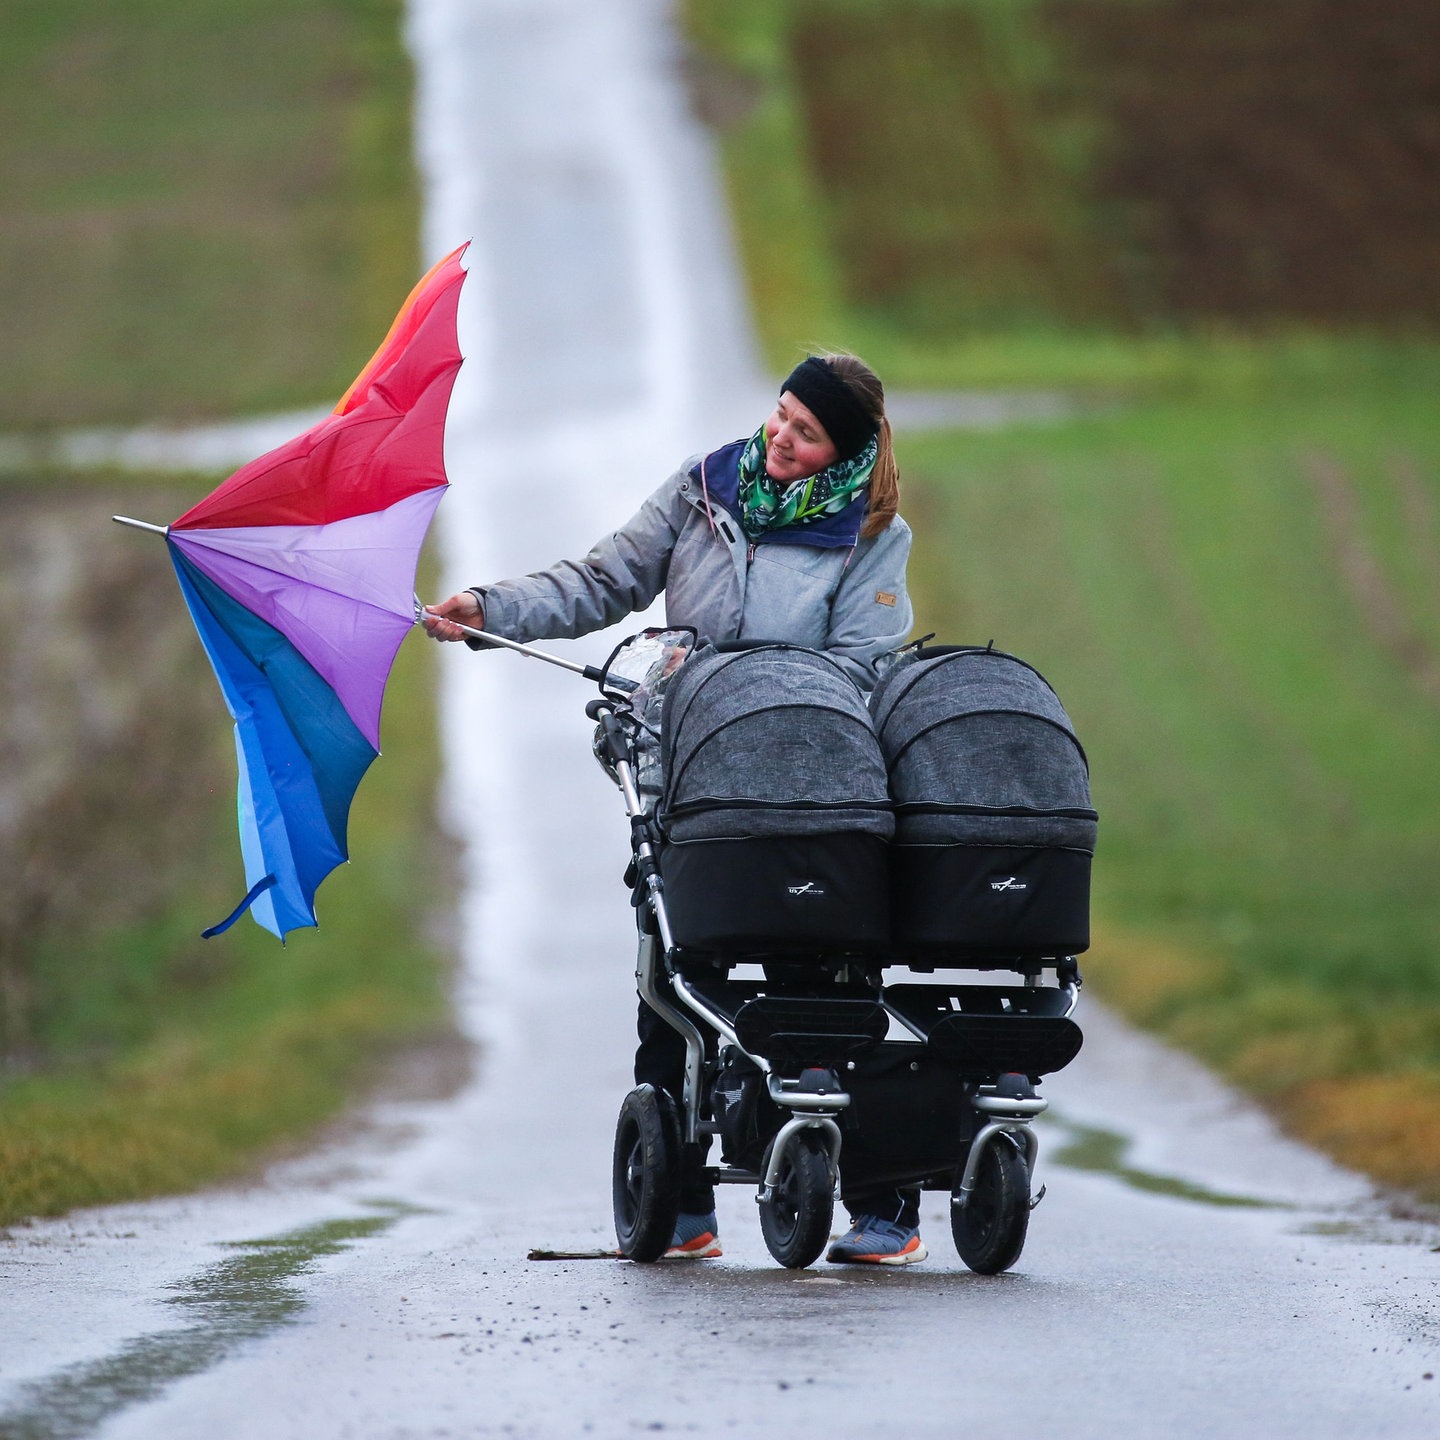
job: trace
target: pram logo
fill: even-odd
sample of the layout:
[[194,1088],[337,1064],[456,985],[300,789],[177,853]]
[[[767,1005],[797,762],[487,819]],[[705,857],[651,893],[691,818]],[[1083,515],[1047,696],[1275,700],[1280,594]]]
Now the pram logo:
[[823,897],[826,893],[824,889],[813,881],[807,881],[800,884],[791,885],[787,886],[788,893],[793,896]]
[[1028,883],[1021,880],[1014,875],[993,877],[989,882],[991,890],[996,892],[1017,891],[1024,891],[1028,889]]

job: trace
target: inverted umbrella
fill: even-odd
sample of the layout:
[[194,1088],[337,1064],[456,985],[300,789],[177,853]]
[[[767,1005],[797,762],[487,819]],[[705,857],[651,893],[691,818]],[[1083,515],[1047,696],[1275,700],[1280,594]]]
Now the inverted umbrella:
[[348,856],[346,834],[350,806],[359,781],[379,752],[379,724],[384,688],[400,644],[416,620],[415,575],[420,547],[447,482],[443,454],[445,417],[461,355],[456,331],[464,246],[437,264],[412,291],[383,343],[331,415],[299,436],[242,468],[170,525],[163,528],[180,587],[234,720],[239,769],[238,817],[248,893],[232,914],[204,935],[218,934],[246,912],[282,939],[291,929],[315,925],[314,895],[322,880]]

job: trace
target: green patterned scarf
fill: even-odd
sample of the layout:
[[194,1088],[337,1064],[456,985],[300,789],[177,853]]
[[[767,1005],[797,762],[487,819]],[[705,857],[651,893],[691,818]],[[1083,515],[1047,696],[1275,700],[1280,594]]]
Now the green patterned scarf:
[[815,475],[792,481],[782,487],[765,469],[766,435],[763,424],[746,446],[740,457],[738,497],[741,507],[741,523],[746,536],[753,541],[766,532],[786,526],[811,523],[844,510],[867,485],[878,454],[878,438],[873,438],[857,455],[848,460],[836,462]]

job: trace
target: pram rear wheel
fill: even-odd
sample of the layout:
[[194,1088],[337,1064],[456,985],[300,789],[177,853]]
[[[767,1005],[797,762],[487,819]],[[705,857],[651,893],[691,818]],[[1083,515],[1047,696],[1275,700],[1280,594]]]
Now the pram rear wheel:
[[999,1274],[1016,1263],[1024,1247],[1030,1211],[1028,1166],[1012,1142],[1000,1134],[986,1145],[978,1166],[975,1188],[964,1206],[951,1205],[951,1229],[959,1256],[969,1269],[981,1274]]
[[647,1083],[632,1090],[622,1104],[617,1124],[613,1156],[612,1191],[616,1233],[619,1250],[630,1260],[646,1263],[658,1260],[670,1245],[679,1212],[680,1194],[679,1168],[681,1148],[679,1128],[671,1098]]
[[[818,1133],[810,1129],[796,1134],[788,1146],[777,1180],[768,1197],[760,1202],[761,1229],[768,1249],[777,1262],[788,1268],[805,1268],[817,1259],[829,1238],[833,1214],[833,1181],[828,1148]],[[771,1151],[767,1148],[764,1166],[767,1170]]]

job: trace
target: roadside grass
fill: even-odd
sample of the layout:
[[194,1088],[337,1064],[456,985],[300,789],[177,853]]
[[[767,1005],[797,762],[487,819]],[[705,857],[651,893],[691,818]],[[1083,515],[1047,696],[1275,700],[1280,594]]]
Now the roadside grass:
[[[913,324],[914,312],[855,302],[854,256],[846,238],[868,240],[884,251],[891,269],[905,266],[907,237],[935,224],[926,208],[933,135],[917,134],[901,157],[877,157],[864,173],[887,193],[879,201],[862,185],[827,192],[806,103],[806,69],[811,60],[802,32],[807,22],[822,36],[827,12],[843,18],[880,12],[877,0],[682,0],[693,103],[717,134],[728,199],[764,359],[774,373],[783,374],[809,349],[846,349],[865,356],[893,388],[1026,387],[1063,385],[1101,392],[1186,381],[1198,368],[1193,344],[1162,332],[1142,340],[1094,325],[1083,331],[1036,314],[973,317],[963,328]],[[834,117],[838,131],[859,147],[881,113],[890,124],[903,122],[911,87],[925,83],[920,74],[876,75],[863,57],[850,97],[853,115]],[[923,53],[888,56],[904,68],[927,70]],[[1003,30],[1009,27],[1005,6],[978,7]],[[1215,344],[1227,350],[1231,338],[1217,335]],[[966,129],[953,115],[948,131]],[[904,216],[887,202],[899,199]]]
[[418,272],[415,185],[409,158],[410,74],[400,37],[399,0],[140,0],[103,6],[88,0],[5,6],[0,23],[0,322],[8,339],[0,354],[0,430],[219,417],[286,408],[341,394],[377,343]]
[[[1318,383],[1274,365],[1270,385],[1213,387],[1049,426],[903,440],[906,510],[918,533],[912,571],[921,628],[1014,651],[1035,663],[1059,689],[1089,750],[1102,827],[1095,900],[1102,922],[1089,971],[1102,995],[1264,1097],[1304,1135],[1382,1178],[1439,1196],[1440,1082],[1440,887],[1440,484],[1440,428],[1433,418],[1440,346],[1391,367],[1359,366]],[[1406,1127],[1379,1127],[1355,1095],[1402,1097]]]
[[1349,366],[1352,355],[1435,332],[1432,276],[1440,247],[1423,79],[1387,80],[1403,59],[1406,35],[1431,21],[1421,0],[1386,0],[1331,27],[1306,26],[1292,6],[1239,26],[1213,7],[1057,0],[681,0],[693,108],[716,132],[765,361],[781,375],[807,347],[844,347],[868,357],[892,387],[1025,386],[1152,390],[1261,367],[1278,346],[1293,365]]
[[[1105,202],[1087,218],[1067,198],[1104,138],[1063,105],[1078,92],[1029,23],[1061,7],[1005,0],[684,0],[692,97],[716,132],[765,359],[781,375],[806,348],[848,348],[868,358],[892,388],[1063,388],[1083,403],[1065,424],[900,439],[905,512],[917,531],[911,574],[921,632],[1000,645],[1033,661],[1059,688],[1090,751],[1102,824],[1096,872],[1096,941],[1085,972],[1105,998],[1260,1096],[1299,1134],[1374,1175],[1440,1200],[1440,887],[1440,423],[1440,343],[1404,326],[1331,328],[1248,315],[1246,323],[1166,319],[1161,305],[1129,316],[1093,245]],[[964,42],[956,65],[913,50],[921,34]],[[885,54],[845,46],[867,32]],[[1124,26],[1123,3],[1092,20]]]
[[[53,598],[45,624],[18,625],[0,648],[14,732],[4,750],[44,761],[40,779],[0,835],[12,857],[0,894],[0,1222],[192,1187],[243,1172],[339,1113],[397,1048],[450,1033],[446,1002],[450,954],[430,897],[446,857],[433,818],[438,764],[429,658],[417,640],[402,648],[386,701],[383,756],[365,777],[350,819],[351,864],[330,876],[317,897],[322,930],[295,933],[286,948],[247,919],[208,943],[198,933],[230,910],[244,885],[234,826],[235,764],[228,717],[159,547],[98,520],[116,509],[163,521],[145,508],[214,483],[111,472],[28,474],[12,469],[0,481],[9,527],[7,594]],[[0,322],[10,340],[0,357],[0,432],[236,416],[337,399],[372,352],[418,274],[418,197],[410,156],[411,78],[399,0],[56,0],[4,8],[0,24]]]
[[[225,914],[244,888],[234,821],[234,760],[229,718],[193,635],[194,663],[182,689],[156,693],[155,704],[195,710],[196,754],[152,753],[140,759],[129,814],[108,820],[99,780],[88,780],[78,802],[83,821],[67,843],[68,864],[83,879],[29,945],[31,1064],[0,1081],[0,1225],[89,1205],[182,1190],[249,1171],[259,1158],[314,1131],[372,1081],[396,1049],[447,1035],[448,950],[442,915],[431,899],[448,854],[434,817],[438,766],[432,657],[417,637],[402,647],[387,695],[382,735],[384,748],[355,797],[350,826],[351,863],[331,874],[316,898],[321,928],[293,933],[285,947],[247,918],[220,937],[202,942],[199,931]],[[184,831],[157,860],[138,849],[131,864],[159,863],[165,874],[146,878],[153,899],[141,914],[118,923],[89,923],[89,909],[104,913],[125,876],[127,827],[164,824],[164,806],[184,807]],[[177,591],[171,609],[149,623],[189,628]],[[157,543],[151,558],[157,571],[169,569]]]

